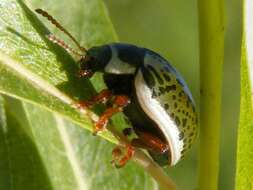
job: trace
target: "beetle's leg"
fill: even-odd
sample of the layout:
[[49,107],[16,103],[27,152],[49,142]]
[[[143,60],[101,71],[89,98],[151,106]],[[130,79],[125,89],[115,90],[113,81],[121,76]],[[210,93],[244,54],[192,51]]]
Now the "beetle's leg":
[[79,108],[79,109],[83,108],[87,108],[91,107],[96,104],[101,103],[106,103],[112,96],[112,92],[110,90],[106,89],[105,89],[101,91],[96,95],[92,97],[88,100],[84,101],[80,101],[76,103],[75,102],[75,107]]
[[126,152],[124,156],[122,158],[121,155],[122,157],[122,152],[121,147],[118,146],[113,149],[112,154],[113,158],[112,162],[117,168],[121,168],[122,167],[131,159],[134,154],[134,147],[130,144],[131,145],[126,145]]
[[142,148],[158,153],[162,153],[161,154],[165,152],[169,149],[169,147],[168,143],[163,142],[161,139],[149,133],[141,132],[138,133],[139,138],[135,139],[134,138],[131,142],[131,145],[135,147]]
[[149,133],[142,132],[138,132],[139,138],[133,139],[130,144],[125,146],[126,152],[124,156],[122,152],[122,147],[118,146],[115,147],[112,152],[113,159],[112,162],[118,168],[123,167],[132,157],[134,153],[134,147],[146,149],[157,153],[161,153],[161,154],[167,151],[169,148],[168,144],[165,143],[157,137]]
[[113,104],[112,107],[106,109],[100,117],[98,121],[95,124],[94,134],[95,134],[100,131],[103,130],[108,123],[109,119],[115,114],[119,112],[122,112],[124,107],[128,105],[130,103],[130,99],[127,96],[123,95],[116,95],[113,100]]

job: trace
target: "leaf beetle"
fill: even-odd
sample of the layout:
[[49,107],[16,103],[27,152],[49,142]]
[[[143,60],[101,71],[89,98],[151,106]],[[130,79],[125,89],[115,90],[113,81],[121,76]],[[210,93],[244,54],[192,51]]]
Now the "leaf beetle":
[[77,52],[55,36],[51,34],[47,36],[49,40],[61,46],[70,52],[79,56],[80,69],[79,76],[90,78],[95,72],[102,72],[107,89],[103,90],[93,97],[88,100],[77,102],[76,106],[80,108],[85,107],[91,107],[96,104],[103,103],[108,106],[94,125],[94,132],[95,134],[105,128],[110,118],[116,113],[123,112],[132,125],[132,128],[125,128],[122,132],[126,137],[133,131],[137,136],[131,139],[130,143],[126,147],[126,151],[123,155],[120,148],[116,147],[113,151],[114,161],[116,166],[121,167],[125,165],[129,159],[133,156],[135,147],[142,148],[148,151],[152,158],[160,165],[174,165],[183,158],[192,145],[197,135],[197,115],[193,98],[184,80],[177,70],[165,59],[154,51],[144,48],[129,44],[117,43],[113,43],[87,49],[81,47],[77,40],[52,17],[47,12],[36,8],[36,12],[47,18],[53,24],[72,39],[82,52],[82,53]]

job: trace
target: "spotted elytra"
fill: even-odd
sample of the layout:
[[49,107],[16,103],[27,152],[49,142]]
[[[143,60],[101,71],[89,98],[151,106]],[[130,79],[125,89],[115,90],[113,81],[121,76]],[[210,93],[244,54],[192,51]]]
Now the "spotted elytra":
[[[181,75],[177,72],[175,68],[169,64],[167,60],[155,52],[151,50],[133,45],[120,43],[112,43],[86,49],[80,46],[76,39],[52,17],[45,11],[37,8],[36,12],[47,18],[53,24],[71,38],[82,52],[77,52],[61,40],[51,34],[47,36],[49,40],[61,46],[70,52],[80,57],[80,69],[79,76],[89,78],[96,72],[102,72],[104,81],[107,87],[96,95],[87,100],[79,102],[75,104],[77,108],[90,107],[96,104],[102,103],[106,105],[106,109],[101,115],[98,121],[94,123],[94,134],[104,129],[108,123],[109,119],[116,113],[123,112],[133,127],[122,129],[122,134],[129,139],[129,143],[125,148],[125,154],[118,145],[113,151],[114,162],[117,167],[123,167],[133,155],[136,147],[145,149],[158,164],[163,165],[174,165],[183,158],[192,145],[196,137],[197,131],[197,116],[193,97]],[[137,134],[133,137],[131,133]]]

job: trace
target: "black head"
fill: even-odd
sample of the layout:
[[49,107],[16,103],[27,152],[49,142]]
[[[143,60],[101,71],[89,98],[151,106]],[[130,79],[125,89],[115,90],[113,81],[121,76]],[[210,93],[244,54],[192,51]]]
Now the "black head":
[[72,48],[62,40],[58,38],[54,35],[50,34],[46,36],[49,40],[58,45],[77,56],[82,57],[79,61],[81,69],[80,70],[80,74],[79,72],[80,77],[91,77],[94,73],[98,71],[102,71],[105,66],[109,61],[111,57],[111,51],[108,45],[101,46],[97,47],[94,47],[88,50],[80,45],[76,39],[55,19],[45,11],[41,9],[36,9],[35,11],[39,14],[46,18],[54,25],[58,28],[69,37],[72,39],[72,40],[77,46],[81,52],[77,51],[76,50]]
[[80,71],[79,73],[80,77],[90,77],[96,72],[101,72],[105,69],[104,68],[111,58],[111,51],[109,46],[107,45],[103,45],[105,46],[93,47],[87,51],[86,55],[80,59],[79,63],[80,65]]

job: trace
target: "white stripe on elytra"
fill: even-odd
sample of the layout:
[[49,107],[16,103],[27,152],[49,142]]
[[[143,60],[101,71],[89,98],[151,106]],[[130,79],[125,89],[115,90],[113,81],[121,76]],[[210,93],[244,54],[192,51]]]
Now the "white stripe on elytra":
[[[171,118],[161,105],[156,99],[152,98],[152,93],[150,89],[145,82],[143,78],[142,72],[139,70],[135,79],[135,87],[137,96],[139,101],[142,108],[145,112],[159,127],[163,133],[170,146],[171,156],[171,161],[170,165],[174,165],[180,160],[181,156],[181,152],[183,149],[183,141],[179,139],[179,133],[180,133],[176,124]],[[149,56],[145,56],[144,62],[149,65],[152,61]]]
[[118,74],[133,74],[135,72],[136,68],[133,66],[119,59],[118,54],[118,52],[116,48],[112,45],[108,46],[110,47],[112,54],[111,58],[109,62],[106,66],[105,68],[105,72],[109,73]]

